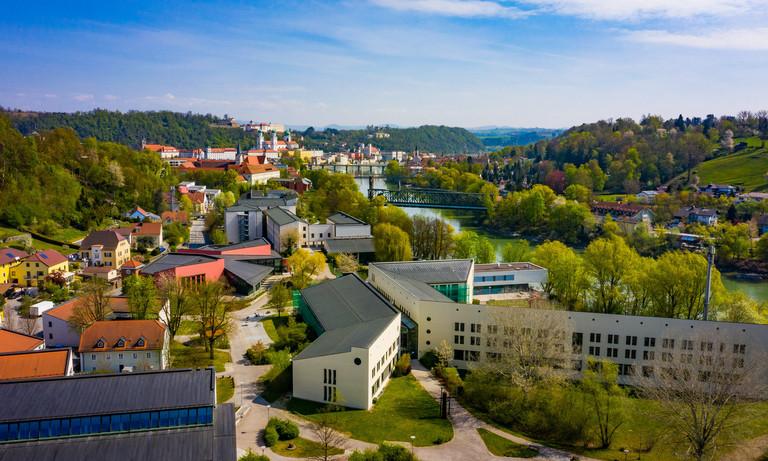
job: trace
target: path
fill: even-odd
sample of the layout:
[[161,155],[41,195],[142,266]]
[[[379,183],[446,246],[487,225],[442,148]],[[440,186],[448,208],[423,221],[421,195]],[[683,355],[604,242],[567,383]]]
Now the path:
[[[477,431],[478,428],[482,428],[511,441],[526,446],[536,447],[541,455],[533,459],[568,461],[575,455],[559,450],[543,446],[500,430],[476,418],[454,399],[451,403],[450,419],[453,425],[454,435],[452,440],[442,445],[430,447],[415,447],[415,454],[423,461],[457,461],[479,459],[525,459],[521,458],[499,457],[491,454]],[[415,360],[412,363],[412,373],[426,391],[437,400],[440,400],[441,385],[419,361]],[[576,455],[583,461],[597,461],[580,455]]]
[[190,229],[189,245],[203,245],[206,243],[205,232],[205,220],[200,218],[192,220],[191,224]]

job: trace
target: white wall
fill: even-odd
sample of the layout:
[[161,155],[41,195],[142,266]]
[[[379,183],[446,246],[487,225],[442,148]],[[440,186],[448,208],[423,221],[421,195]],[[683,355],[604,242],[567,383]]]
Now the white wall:
[[333,224],[309,224],[307,232],[307,239],[306,244],[310,246],[317,246],[322,245],[324,241],[333,236],[334,228]]
[[46,348],[70,347],[76,350],[79,346],[80,336],[76,331],[71,328],[67,321],[62,320],[49,314],[47,312],[42,315],[44,338]]
[[354,225],[336,224],[335,229],[335,237],[371,237],[371,228],[369,224],[361,225],[358,224]]
[[133,367],[134,371],[155,370],[161,370],[165,368],[162,351],[158,350],[127,350],[125,351],[93,352],[84,352],[80,354],[81,358],[81,370],[85,373],[108,370],[114,372],[120,372],[120,365],[127,367]]

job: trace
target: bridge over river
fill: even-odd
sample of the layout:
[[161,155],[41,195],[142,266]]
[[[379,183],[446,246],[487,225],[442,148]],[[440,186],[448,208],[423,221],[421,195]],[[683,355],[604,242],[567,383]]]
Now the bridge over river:
[[441,209],[456,209],[482,211],[487,211],[484,194],[458,192],[438,189],[403,188],[394,190],[371,188],[368,189],[369,200],[377,196],[382,196],[391,204],[402,207],[436,208]]

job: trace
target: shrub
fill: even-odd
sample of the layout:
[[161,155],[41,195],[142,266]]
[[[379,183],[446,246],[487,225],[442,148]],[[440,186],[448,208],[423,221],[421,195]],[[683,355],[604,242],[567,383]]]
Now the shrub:
[[265,356],[268,363],[273,365],[278,368],[287,368],[290,363],[291,359],[291,353],[286,349],[281,350],[269,350],[265,352]]
[[406,353],[401,355],[397,361],[395,367],[395,376],[403,376],[408,375],[411,371],[411,359],[410,354]]
[[463,386],[463,382],[459,374],[457,369],[453,367],[438,367],[434,369],[436,374],[443,382],[445,386],[451,394],[452,393],[461,392]]
[[264,433],[264,437],[265,443],[267,447],[271,447],[275,445],[279,439],[278,433],[274,427],[267,426]]
[[267,427],[273,427],[276,431],[280,440],[291,440],[297,438],[299,435],[299,429],[296,424],[288,420],[272,417],[269,421]]
[[383,444],[378,447],[377,450],[368,449],[363,452],[356,451],[349,457],[349,461],[418,461],[416,457],[405,447],[397,445]]
[[269,363],[266,354],[267,350],[263,343],[260,341],[250,347],[246,352],[246,357],[252,364],[257,365],[263,365]]
[[438,361],[437,354],[431,350],[424,353],[420,359],[420,361],[427,369],[431,369],[435,367]]
[[246,453],[237,460],[240,461],[269,461],[268,457],[264,455],[259,455],[255,454],[252,450],[248,449]]

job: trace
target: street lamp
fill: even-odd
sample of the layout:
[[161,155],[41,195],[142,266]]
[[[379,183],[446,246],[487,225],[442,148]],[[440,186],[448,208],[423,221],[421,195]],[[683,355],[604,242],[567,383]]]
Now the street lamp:
[[412,456],[414,455],[414,445],[415,435],[411,435],[410,438],[411,442],[411,446]]
[[630,453],[630,450],[625,448],[621,451],[624,453],[624,460],[627,461],[628,454]]

